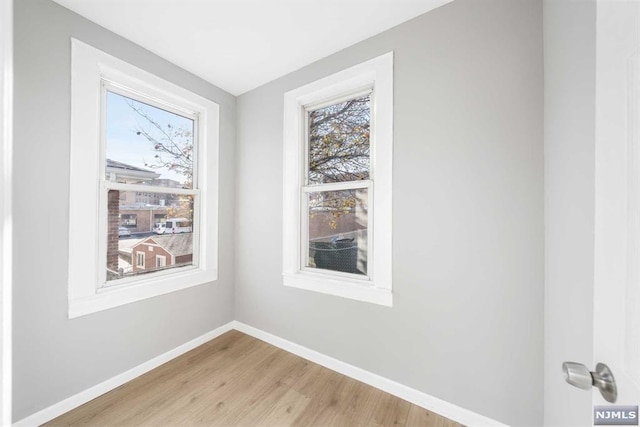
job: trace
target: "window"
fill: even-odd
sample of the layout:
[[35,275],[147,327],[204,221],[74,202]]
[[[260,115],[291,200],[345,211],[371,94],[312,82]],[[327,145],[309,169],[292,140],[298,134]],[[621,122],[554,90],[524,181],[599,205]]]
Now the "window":
[[[72,43],[72,100],[69,265],[69,316],[74,317],[217,280],[218,107],[215,103],[74,39]],[[157,236],[161,243],[153,241],[154,235],[137,235],[132,239],[118,239],[118,226],[154,231],[154,225],[168,217],[179,217],[186,226],[179,229],[180,235]],[[156,245],[169,253],[176,252],[179,262],[156,261],[146,266],[144,248]]]
[[143,252],[136,252],[136,258],[137,262],[136,263],[136,267],[144,269],[145,267],[145,253]]
[[285,94],[285,158],[283,278],[286,285],[384,305],[392,305],[391,280],[391,183],[393,120],[393,53],[388,53]]
[[137,224],[137,215],[135,214],[122,214],[120,215],[121,219],[121,224],[123,227],[136,228]]
[[162,268],[166,266],[166,256],[156,255],[156,268]]
[[[104,124],[101,131],[104,142],[104,156],[105,180],[101,190],[108,192],[106,207],[107,224],[111,224],[111,218],[119,215],[123,226],[136,227],[137,214],[121,214],[124,200],[126,210],[130,199],[147,207],[156,198],[166,195],[166,186],[157,184],[170,180],[176,183],[174,191],[180,191],[169,205],[164,205],[169,212],[184,216],[186,221],[193,223],[194,207],[198,205],[199,199],[197,172],[198,157],[197,140],[198,114],[182,111],[103,79],[102,86]],[[107,228],[106,284],[112,286],[139,275],[148,274],[156,270],[139,271],[129,266],[127,260],[119,256],[121,243],[108,239],[112,230]],[[151,222],[150,213],[144,217],[145,222],[144,229],[149,230]],[[183,248],[191,256],[197,247]],[[194,265],[190,263],[172,266],[176,269]],[[174,246],[179,243],[168,241],[165,245]],[[135,191],[143,186],[144,192]],[[141,194],[144,200],[139,202]]]

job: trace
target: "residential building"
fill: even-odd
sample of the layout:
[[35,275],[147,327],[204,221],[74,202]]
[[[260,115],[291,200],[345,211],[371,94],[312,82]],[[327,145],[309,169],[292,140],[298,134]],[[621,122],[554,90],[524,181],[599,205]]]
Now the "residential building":
[[185,233],[183,234],[169,234],[150,237],[144,240],[132,247],[132,265],[134,274],[142,271],[154,271],[173,266],[190,265],[193,259],[193,233]]

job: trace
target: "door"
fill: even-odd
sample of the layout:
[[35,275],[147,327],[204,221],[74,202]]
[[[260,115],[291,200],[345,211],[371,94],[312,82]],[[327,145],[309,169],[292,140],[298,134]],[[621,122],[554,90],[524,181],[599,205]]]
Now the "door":
[[594,406],[628,405],[637,406],[640,400],[640,24],[640,1],[602,1],[597,1],[596,25],[596,120],[595,181],[594,280],[594,360],[588,362],[592,371],[598,363],[604,363],[611,369],[617,388],[617,397],[614,403],[607,402],[597,388],[592,388],[592,402]]

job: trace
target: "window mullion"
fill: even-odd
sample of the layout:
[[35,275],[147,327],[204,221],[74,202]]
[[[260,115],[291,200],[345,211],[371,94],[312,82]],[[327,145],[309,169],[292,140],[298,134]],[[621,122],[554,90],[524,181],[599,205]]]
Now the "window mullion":
[[102,181],[104,189],[111,190],[127,191],[138,192],[167,193],[181,195],[199,195],[200,191],[199,189],[190,189],[167,187],[154,186],[150,185],[132,184],[121,183],[110,181]]

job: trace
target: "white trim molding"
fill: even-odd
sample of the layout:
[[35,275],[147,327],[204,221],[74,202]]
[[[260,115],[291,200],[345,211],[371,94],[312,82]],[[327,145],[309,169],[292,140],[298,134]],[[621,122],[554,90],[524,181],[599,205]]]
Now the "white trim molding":
[[13,119],[12,109],[13,99],[13,0],[0,0],[0,140],[2,154],[0,158],[0,267],[0,425],[10,425],[12,418],[12,193],[13,177],[12,173]]
[[444,417],[468,426],[507,427],[507,425],[469,410],[445,401],[389,379],[349,364],[287,340],[238,321],[231,322],[232,329],[239,331],[332,370],[386,392]]
[[31,427],[41,425],[63,414],[124,384],[166,363],[199,346],[233,329],[232,322],[230,322],[217,328],[154,358],[129,370],[100,383],[36,413],[16,422],[12,427]]
[[[194,286],[215,282],[218,277],[218,234],[219,104],[134,66],[76,39],[71,38],[72,65],[71,88],[71,127],[69,233],[69,319]],[[107,249],[107,195],[110,188],[132,191],[166,192],[164,188],[153,186],[120,185],[106,181],[104,167],[106,151],[102,139],[105,102],[103,91],[107,89],[122,92],[149,103],[162,105],[168,111],[178,111],[190,117],[197,117],[194,132],[197,136],[195,140],[196,162],[194,166],[193,189],[171,189],[177,194],[191,194],[194,198],[194,240],[193,265],[182,269],[160,271],[134,277],[107,281],[106,267]],[[93,237],[92,244],[87,244],[87,233]]]
[[[392,307],[392,192],[393,136],[393,51],[379,56],[285,93],[284,98],[284,121],[283,238],[283,285]],[[369,180],[311,185],[306,180],[308,160],[308,113],[314,109],[336,104],[363,94],[370,93],[370,161]],[[325,191],[358,189],[367,191],[367,272],[363,276],[307,267],[308,239],[308,203],[303,193],[320,190]]]

